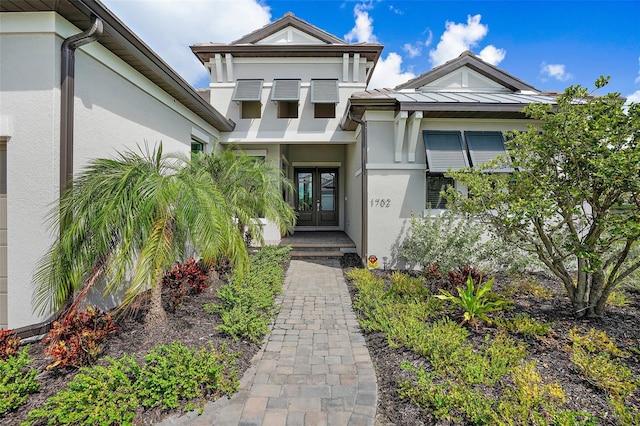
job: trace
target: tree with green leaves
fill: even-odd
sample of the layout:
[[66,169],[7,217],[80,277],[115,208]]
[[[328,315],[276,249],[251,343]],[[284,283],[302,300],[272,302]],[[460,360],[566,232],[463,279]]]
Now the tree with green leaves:
[[210,173],[187,166],[190,160],[177,157],[163,156],[162,144],[152,150],[118,153],[115,159],[95,159],[75,177],[71,188],[59,201],[51,216],[52,226],[57,229],[64,222],[62,231],[50,250],[41,260],[34,276],[35,283],[34,308],[41,313],[57,311],[72,299],[71,308],[77,306],[91,288],[102,283],[105,295],[123,295],[122,307],[126,307],[144,291],[151,289],[150,308],[144,322],[149,326],[161,323],[166,317],[161,298],[163,272],[177,260],[183,260],[187,250],[194,250],[206,263],[224,255],[241,270],[248,264],[248,254],[234,219],[234,210],[218,187],[212,185]]
[[265,160],[249,156],[240,149],[230,149],[216,150],[211,154],[198,154],[192,159],[191,166],[194,170],[204,171],[210,175],[212,183],[232,210],[234,216],[237,220],[239,230],[254,239],[260,244],[264,243],[261,218],[265,218],[275,223],[283,234],[293,229],[296,219],[295,212],[292,207],[283,197],[283,192],[293,192],[293,183],[284,176],[283,172],[277,167]]
[[[603,315],[607,299],[614,289],[640,268],[640,259],[637,255],[640,238],[640,105],[634,104],[626,105],[618,93],[596,96],[581,86],[571,86],[558,96],[556,105],[533,104],[525,108],[525,114],[536,121],[524,132],[516,132],[506,141],[510,158],[500,158],[483,166],[449,174],[470,191],[468,199],[450,188],[447,195],[457,210],[474,214],[493,229],[506,243],[532,252],[561,280],[572,305],[576,317],[594,317]],[[596,90],[606,86],[609,78],[601,77],[596,83]],[[490,173],[499,168],[513,168],[513,173]]]

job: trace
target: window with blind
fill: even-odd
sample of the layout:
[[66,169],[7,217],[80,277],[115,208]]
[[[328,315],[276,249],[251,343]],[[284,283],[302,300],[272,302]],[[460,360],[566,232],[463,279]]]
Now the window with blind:
[[426,205],[426,209],[445,209],[447,204],[446,199],[442,194],[449,186],[454,186],[454,179],[442,176],[427,176]]

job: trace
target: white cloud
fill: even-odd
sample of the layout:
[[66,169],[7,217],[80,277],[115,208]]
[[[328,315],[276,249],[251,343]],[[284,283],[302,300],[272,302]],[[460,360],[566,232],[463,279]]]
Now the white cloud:
[[427,28],[424,33],[428,33],[428,35],[427,39],[424,43],[424,44],[426,47],[430,46],[433,40],[433,32],[430,30],[432,29]]
[[400,9],[397,8],[392,5],[390,5],[389,8],[389,10],[398,15],[404,15],[404,12]]
[[354,27],[344,37],[346,41],[350,43],[355,42],[376,42],[377,38],[373,33],[373,18],[370,17],[368,12],[373,6],[369,3],[359,3],[354,8],[354,14],[356,19]]
[[490,64],[495,65],[499,64],[504,59],[506,55],[506,51],[503,49],[499,49],[492,45],[490,45],[481,50],[479,57],[484,61]]
[[382,88],[392,88],[413,78],[415,78],[415,74],[409,71],[402,72],[402,57],[395,52],[391,52],[385,59],[381,58],[377,64],[368,87],[369,89]]
[[640,103],[640,90],[638,90],[631,94],[626,96],[626,104],[635,103]]
[[546,64],[544,61],[541,65],[541,72],[546,80],[550,78],[560,81],[566,81],[574,77],[572,74],[567,72],[564,64]]
[[218,0],[103,0],[106,6],[116,14],[119,18],[166,62],[192,85],[207,84],[208,74],[206,69],[189,49],[190,45],[203,42],[217,42],[228,43],[269,23],[271,18],[270,9],[258,0],[236,0],[232,1]]
[[[477,46],[480,41],[485,37],[488,32],[488,26],[481,23],[481,14],[472,16],[468,14],[467,23],[456,23],[448,21],[445,24],[446,29],[436,47],[429,52],[431,62],[433,66],[441,65],[447,61],[458,56],[463,52]],[[495,66],[504,58],[506,54],[505,50],[490,45],[485,47],[482,51],[486,58],[496,62],[492,62]]]
[[411,59],[412,58],[419,56],[421,53],[421,46],[419,45],[413,45],[409,43],[407,43],[403,45],[403,49]]
[[[634,83],[638,84],[639,82],[640,84],[640,68],[638,72],[638,77],[636,77],[635,81],[634,79]],[[639,64],[640,66],[640,56],[638,59]]]

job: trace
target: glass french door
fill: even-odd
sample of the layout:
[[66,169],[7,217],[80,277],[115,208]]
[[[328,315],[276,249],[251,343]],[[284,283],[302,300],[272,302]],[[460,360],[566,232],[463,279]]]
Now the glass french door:
[[298,217],[297,226],[310,226],[314,227],[337,226],[339,218],[338,211],[338,168],[296,168],[294,180],[297,192],[295,206]]

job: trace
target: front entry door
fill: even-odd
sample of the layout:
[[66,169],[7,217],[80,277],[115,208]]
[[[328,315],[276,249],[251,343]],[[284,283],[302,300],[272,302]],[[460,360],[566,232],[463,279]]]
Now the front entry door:
[[298,216],[297,225],[302,226],[322,227],[329,226],[338,226],[338,168],[295,168],[295,181],[297,186],[296,211]]

